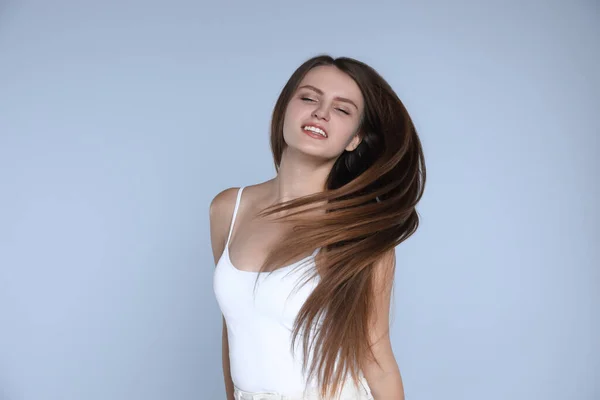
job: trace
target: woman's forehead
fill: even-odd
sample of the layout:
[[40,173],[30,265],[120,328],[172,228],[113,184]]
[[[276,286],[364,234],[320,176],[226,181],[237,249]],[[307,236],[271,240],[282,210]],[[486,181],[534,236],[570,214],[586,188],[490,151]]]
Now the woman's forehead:
[[307,73],[301,81],[298,87],[308,86],[331,96],[349,98],[358,104],[362,102],[362,94],[356,82],[348,75],[334,66],[320,66],[312,69]]

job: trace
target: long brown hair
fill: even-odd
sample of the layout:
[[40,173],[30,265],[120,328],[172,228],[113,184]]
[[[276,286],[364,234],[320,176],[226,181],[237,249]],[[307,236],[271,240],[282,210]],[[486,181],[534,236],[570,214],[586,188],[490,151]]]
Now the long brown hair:
[[[368,332],[373,312],[374,266],[383,253],[392,250],[416,231],[420,219],[415,208],[423,193],[426,174],[422,146],[414,125],[402,102],[387,82],[371,67],[360,61],[347,57],[333,58],[328,55],[319,55],[304,62],[292,75],[282,90],[274,108],[271,125],[271,145],[276,170],[278,171],[285,146],[283,131],[285,110],[303,77],[314,67],[331,64],[344,72],[358,84],[364,98],[365,105],[359,129],[362,140],[353,152],[344,151],[334,163],[322,192],[270,206],[259,215],[270,216],[285,211],[285,215],[279,218],[293,222],[293,230],[274,247],[262,266],[261,271],[272,271],[317,248],[321,249],[316,260],[318,266],[309,278],[321,277],[301,309],[294,324],[292,347],[301,334],[303,347],[303,366],[309,377],[318,379],[321,397],[333,397],[349,374],[356,382],[365,359],[374,359]],[[309,211],[321,212],[318,217],[310,216]]]

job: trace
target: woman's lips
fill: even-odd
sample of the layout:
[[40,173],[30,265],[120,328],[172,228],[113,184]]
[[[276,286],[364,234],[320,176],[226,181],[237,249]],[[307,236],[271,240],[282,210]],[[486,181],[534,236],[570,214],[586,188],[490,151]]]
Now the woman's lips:
[[[327,132],[324,127],[314,123],[307,123],[302,126],[302,128],[305,132],[309,131],[314,133],[318,135],[320,134],[322,137],[327,138],[328,136]],[[315,130],[317,130],[320,132],[315,132]],[[311,129],[306,129],[308,128],[313,128]]]
[[309,136],[316,139],[324,140],[327,138],[322,135],[311,131],[303,129],[303,132]]

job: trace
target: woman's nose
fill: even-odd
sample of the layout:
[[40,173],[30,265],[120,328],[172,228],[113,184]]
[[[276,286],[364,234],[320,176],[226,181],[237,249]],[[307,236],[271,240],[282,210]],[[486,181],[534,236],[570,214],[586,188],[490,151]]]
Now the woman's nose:
[[324,106],[319,106],[321,107],[318,107],[314,110],[312,115],[316,118],[320,119],[329,120],[329,110],[328,108]]

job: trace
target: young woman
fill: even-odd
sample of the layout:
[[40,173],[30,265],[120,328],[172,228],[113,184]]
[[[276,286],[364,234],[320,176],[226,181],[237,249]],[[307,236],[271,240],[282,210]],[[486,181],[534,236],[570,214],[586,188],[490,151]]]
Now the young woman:
[[271,127],[271,145],[277,174],[273,179],[256,185],[224,190],[215,197],[210,206],[211,241],[215,260],[214,291],[223,316],[223,368],[227,399],[377,399],[404,399],[403,384],[389,337],[389,318],[395,263],[395,247],[414,233],[419,221],[415,207],[422,195],[425,181],[425,167],[421,144],[407,111],[393,90],[375,70],[358,60],[321,55],[306,61],[294,72],[282,91],[274,108]]

